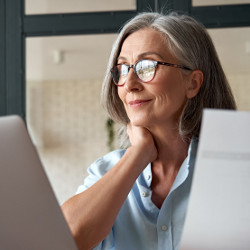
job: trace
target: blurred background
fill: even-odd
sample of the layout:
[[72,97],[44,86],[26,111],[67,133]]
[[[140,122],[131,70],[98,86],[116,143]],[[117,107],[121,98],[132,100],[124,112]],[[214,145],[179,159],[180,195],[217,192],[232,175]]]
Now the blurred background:
[[[33,141],[36,146],[59,203],[63,202],[75,193],[78,186],[82,184],[87,173],[86,168],[99,157],[118,147],[117,136],[113,138],[112,133],[116,131],[117,126],[110,123],[100,104],[100,98],[101,86],[111,48],[117,34],[103,34],[30,37],[26,37],[26,116],[29,130],[32,136]],[[238,27],[234,28],[218,28],[208,29],[213,40],[236,99],[239,110],[250,110],[250,27]],[[25,11],[27,15],[103,11],[136,10],[136,0],[94,0],[90,1],[68,0],[25,0]],[[192,6],[201,6],[250,3],[250,1],[208,0],[192,0]]]

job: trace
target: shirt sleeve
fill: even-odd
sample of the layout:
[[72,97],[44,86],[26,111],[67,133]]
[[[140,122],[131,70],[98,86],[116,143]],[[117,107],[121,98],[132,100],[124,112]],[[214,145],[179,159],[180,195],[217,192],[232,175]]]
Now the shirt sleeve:
[[93,163],[91,164],[87,170],[88,174],[88,175],[85,179],[83,184],[78,187],[76,194],[78,194],[84,191],[90,187],[94,184],[112,168],[121,158],[125,152],[125,150],[117,150],[112,152],[111,152],[104,156],[98,159]]

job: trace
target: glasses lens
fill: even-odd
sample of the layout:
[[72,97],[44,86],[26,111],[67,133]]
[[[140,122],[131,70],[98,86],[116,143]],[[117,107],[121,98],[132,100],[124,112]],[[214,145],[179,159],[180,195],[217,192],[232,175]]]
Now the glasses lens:
[[140,79],[144,82],[148,82],[152,80],[154,78],[155,72],[155,66],[154,61],[148,60],[141,60],[136,64],[135,69],[136,73]]
[[111,72],[112,72],[113,80],[116,85],[123,85],[125,83],[126,77],[128,73],[128,67],[126,65],[122,64],[120,65],[118,65],[113,68]]

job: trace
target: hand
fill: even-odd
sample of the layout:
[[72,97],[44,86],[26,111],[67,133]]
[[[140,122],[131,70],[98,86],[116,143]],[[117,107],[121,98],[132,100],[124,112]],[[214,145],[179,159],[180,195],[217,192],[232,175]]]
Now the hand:
[[153,136],[152,135],[149,130],[143,127],[139,126],[135,126],[130,123],[130,124],[127,125],[127,132],[130,140],[131,146],[140,150],[141,150],[144,157],[148,157],[149,158],[148,160],[149,162],[153,162],[157,157],[158,153],[155,145]]

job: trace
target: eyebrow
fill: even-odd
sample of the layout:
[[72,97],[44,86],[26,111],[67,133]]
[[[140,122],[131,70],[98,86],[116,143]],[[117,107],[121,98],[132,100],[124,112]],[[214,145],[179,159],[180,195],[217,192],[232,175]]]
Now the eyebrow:
[[[139,54],[137,58],[138,59],[140,60],[141,59],[147,56],[154,55],[155,55],[162,59],[163,61],[163,58],[159,53],[155,52],[144,52],[146,53]],[[122,56],[120,56],[117,58],[117,62],[119,60],[127,60],[127,58]]]

